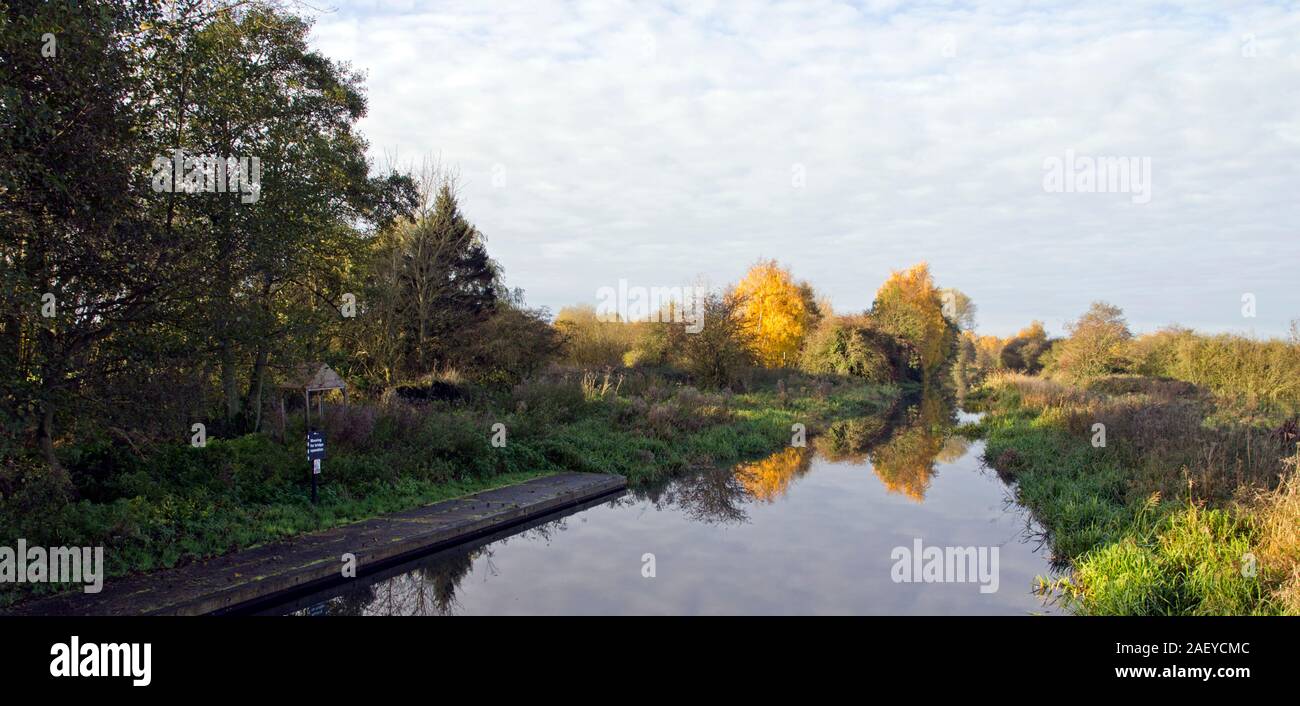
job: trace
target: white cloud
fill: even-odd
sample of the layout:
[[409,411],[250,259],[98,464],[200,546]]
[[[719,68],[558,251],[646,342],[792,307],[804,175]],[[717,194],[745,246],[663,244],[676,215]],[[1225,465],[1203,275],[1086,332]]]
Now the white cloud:
[[[1278,334],[1300,310],[1295,281],[1300,170],[1300,16],[1281,7],[1219,4],[1075,3],[1013,10],[1000,3],[908,7],[895,3],[682,3],[676,6],[604,2],[580,3],[355,3],[320,17],[313,37],[323,53],[368,71],[370,113],[361,126],[377,156],[395,152],[407,160],[435,152],[463,173],[465,208],[489,237],[490,250],[532,302],[553,306],[591,300],[597,287],[619,278],[669,286],[704,275],[714,282],[734,281],[758,256],[778,258],[833,297],[839,311],[863,308],[890,269],[928,259],[942,284],[962,288],[976,299],[984,328],[1006,333],[1032,318],[1063,322],[1100,297],[1122,305],[1140,328],[1170,323]],[[1152,203],[1136,206],[1126,194],[1048,194],[1042,188],[1042,160],[1069,150],[1082,154],[1151,157],[1154,180]],[[1258,319],[1239,317],[1241,292],[1259,297]],[[807,173],[802,189],[791,184],[795,164]],[[493,187],[493,167],[505,168],[506,186]]]

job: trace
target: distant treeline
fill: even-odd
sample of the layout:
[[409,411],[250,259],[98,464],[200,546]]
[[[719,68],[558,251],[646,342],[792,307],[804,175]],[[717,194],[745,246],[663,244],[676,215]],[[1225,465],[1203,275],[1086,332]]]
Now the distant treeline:
[[771,259],[757,262],[739,283],[704,296],[700,331],[693,333],[677,322],[676,301],[642,321],[625,321],[588,304],[561,309],[555,323],[564,340],[563,361],[575,366],[598,367],[672,366],[689,372],[696,383],[716,387],[733,386],[749,367],[796,368],[811,374],[838,374],[877,383],[894,382],[928,383],[942,381],[955,356],[960,329],[973,323],[975,306],[959,291],[938,289],[925,262],[892,274],[877,290],[871,309],[849,315],[835,315],[828,301],[818,297],[811,283],[795,280],[790,271]]
[[1138,336],[1130,331],[1120,307],[1097,301],[1079,319],[1068,324],[1066,338],[1048,338],[1041,323],[1036,321],[1015,335],[1004,339],[965,332],[962,339],[958,365],[972,381],[1000,371],[1040,374],[1073,382],[1084,382],[1114,375],[1131,374],[1185,381],[1243,403],[1286,415],[1300,413],[1300,321],[1292,324],[1290,340],[1260,340],[1233,334],[1206,335],[1183,327],[1174,326]]

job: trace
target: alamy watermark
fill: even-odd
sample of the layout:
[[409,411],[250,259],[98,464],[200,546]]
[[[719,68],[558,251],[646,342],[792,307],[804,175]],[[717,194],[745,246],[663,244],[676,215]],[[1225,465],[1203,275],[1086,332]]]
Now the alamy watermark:
[[52,677],[88,677],[131,678],[133,686],[148,686],[151,682],[151,643],[109,643],[81,642],[79,636],[73,634],[67,642],[58,642],[51,645],[50,653],[52,657],[49,670]]
[[1152,196],[1151,169],[1151,157],[1094,156],[1078,155],[1072,150],[1067,149],[1063,158],[1054,155],[1043,160],[1043,189],[1049,193],[1129,193],[1134,204],[1148,204]]
[[708,289],[701,286],[646,287],[642,286],[630,286],[627,279],[619,279],[617,287],[600,287],[596,293],[598,302],[596,310],[598,320],[608,322],[636,323],[641,322],[686,323],[686,333],[698,333],[703,330],[704,304]]
[[896,583],[978,583],[980,593],[995,593],[999,586],[999,547],[985,547],[923,546],[921,538],[916,538],[912,547],[898,546],[892,550],[890,556],[895,562],[891,570],[891,579]]
[[152,187],[155,192],[200,193],[238,193],[243,203],[250,204],[259,201],[261,190],[261,166],[259,157],[226,157],[210,155],[188,155],[182,150],[176,149],[171,157],[160,155],[152,161]]
[[16,547],[0,546],[0,583],[84,583],[84,593],[99,593],[103,586],[103,547],[54,547],[28,546],[25,539],[18,539]]

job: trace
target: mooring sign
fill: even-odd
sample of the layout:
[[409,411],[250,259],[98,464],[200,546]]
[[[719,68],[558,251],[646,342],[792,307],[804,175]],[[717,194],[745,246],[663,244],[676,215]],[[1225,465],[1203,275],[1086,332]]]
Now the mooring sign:
[[[318,461],[325,458],[325,438],[323,432],[314,430],[308,432],[307,439],[307,456],[309,461]],[[313,464],[317,466],[320,464]]]
[[313,429],[307,433],[307,458],[312,463],[311,478],[312,503],[315,504],[317,500],[317,477],[321,472],[321,463],[325,456],[325,440],[324,433]]

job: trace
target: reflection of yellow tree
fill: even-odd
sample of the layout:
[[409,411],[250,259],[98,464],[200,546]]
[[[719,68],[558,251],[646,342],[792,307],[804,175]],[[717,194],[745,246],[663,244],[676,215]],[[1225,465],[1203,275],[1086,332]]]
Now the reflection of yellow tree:
[[923,500],[932,478],[934,461],[943,445],[942,437],[931,434],[926,428],[915,426],[899,431],[887,443],[878,447],[871,452],[870,457],[873,469],[889,492],[902,493],[917,501]]
[[910,423],[891,437],[888,442],[873,449],[869,455],[874,471],[889,491],[902,493],[918,501],[923,500],[934,472],[934,463],[942,454],[947,458],[957,451],[957,447],[945,449],[952,423],[952,410],[939,393],[927,391],[918,407],[909,410]]
[[808,448],[788,447],[782,451],[756,462],[744,464],[737,468],[735,474],[749,494],[759,500],[770,503],[786,493],[792,481],[806,473],[810,465],[811,455]]

